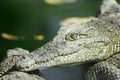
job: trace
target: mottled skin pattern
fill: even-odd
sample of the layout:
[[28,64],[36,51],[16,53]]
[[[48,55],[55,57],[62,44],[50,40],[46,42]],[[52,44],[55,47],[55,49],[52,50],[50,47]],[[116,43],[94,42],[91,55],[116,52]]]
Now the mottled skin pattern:
[[0,76],[1,76],[7,72],[13,70],[15,70],[14,65],[15,67],[15,63],[22,57],[20,56],[30,53],[28,51],[20,48],[14,48],[16,49],[11,49],[7,51],[7,56],[0,64]]
[[[85,79],[88,80],[120,80],[120,53],[119,55],[120,49],[120,19],[119,6],[116,6],[117,3],[114,2],[115,6],[116,7],[113,7],[109,6],[109,10],[108,12],[105,8],[106,11],[103,10],[103,13],[105,14],[98,16],[100,17],[96,18],[89,22],[83,24],[77,23],[71,24],[66,26],[62,26],[54,38],[49,42],[44,45],[40,48],[37,49],[29,54],[22,56],[16,63],[17,69],[24,71],[29,71],[38,69],[42,69],[50,67],[58,67],[71,65],[75,65],[93,62],[99,62],[97,63],[89,69],[85,75]],[[110,10],[111,12],[111,8],[115,8],[116,10],[111,13],[110,11],[110,14],[106,14],[106,12],[109,13]],[[5,70],[5,72],[9,71],[4,69],[2,72],[3,75]],[[116,1],[114,0],[103,0],[105,1]],[[103,4],[105,4],[104,1]],[[102,9],[101,12],[102,13]]]
[[15,71],[17,70],[15,66],[15,64],[21,57],[22,56],[29,53],[30,52],[21,48],[14,48],[16,49],[11,49],[7,51],[7,56],[0,64],[0,80],[44,80],[41,76],[40,78],[40,74],[39,70],[29,72],[25,73],[26,72]]
[[38,75],[25,73],[26,72],[15,71],[13,71],[9,73],[5,75],[4,74],[1,78],[0,76],[0,80],[46,80],[44,79]]
[[102,4],[100,9],[101,13],[101,14],[108,13],[120,12],[120,5],[115,1],[117,0],[103,0],[103,4]]
[[[84,24],[81,24],[77,23],[66,26],[61,27],[60,29],[54,38],[49,42],[45,44],[45,45],[29,54],[22,57],[16,64],[19,69],[26,71],[34,70],[39,69],[43,69],[49,67],[61,66],[81,64],[89,62],[94,62],[101,61],[108,58],[113,55],[118,54],[116,53],[120,52],[120,15],[119,13],[109,14],[102,15],[98,18],[96,18],[93,20]],[[117,78],[116,80],[118,80]]]
[[86,74],[85,75],[85,80],[120,80],[120,54],[115,54],[117,55],[114,55],[111,57],[103,61],[99,62],[93,66],[91,67],[90,68]]

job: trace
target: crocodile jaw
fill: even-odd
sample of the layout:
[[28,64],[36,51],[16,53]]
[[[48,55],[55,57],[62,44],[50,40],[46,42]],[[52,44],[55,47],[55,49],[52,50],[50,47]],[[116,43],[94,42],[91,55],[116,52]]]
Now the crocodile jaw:
[[[38,50],[31,52],[33,53],[24,56],[20,59],[21,60],[17,62],[17,66],[20,67],[18,68],[24,71],[28,71],[38,69],[43,69],[49,67],[51,67],[60,66],[60,67],[64,65],[64,66],[70,64],[70,65],[74,64],[78,65],[76,64],[81,64],[86,62],[97,61],[98,61],[105,58],[109,57],[110,56],[105,54],[108,52],[106,52],[109,47],[107,44],[106,46],[105,39],[103,39],[103,36],[100,40],[99,38],[101,37],[96,37],[96,39],[95,37],[93,41],[92,38],[87,40],[87,39],[79,41],[79,40],[74,42],[74,40],[71,44],[70,42],[66,43],[63,44],[63,43],[55,45],[51,42],[48,43],[43,46],[44,47],[38,48],[39,50],[40,51],[37,53],[36,51],[38,51]],[[54,46],[51,46],[49,45],[53,45]],[[40,53],[39,54],[38,56],[38,53]],[[55,49],[52,49],[53,48]]]
[[[22,57],[16,64],[18,68],[19,69],[27,71],[38,69],[43,69],[49,67],[56,66],[60,66],[64,65],[64,66],[68,64],[81,64],[87,62],[100,60],[106,58],[110,56],[110,53],[108,56],[107,52],[109,47],[110,38],[109,40],[108,35],[106,38],[106,35],[99,33],[99,30],[98,30],[94,27],[91,25],[87,26],[86,24],[82,24],[76,23],[69,26],[65,27],[64,26],[60,29],[55,37],[51,41],[47,43],[43,46],[34,51],[30,54],[28,54]],[[68,40],[64,39],[67,37],[65,36],[69,34],[70,33],[79,33],[79,37],[71,37],[67,36]],[[74,38],[72,39],[70,38]]]
[[[17,66],[19,66],[19,70],[20,69],[24,71],[28,71],[38,69],[43,69],[49,67],[53,67],[58,66],[62,67],[64,64],[64,66],[68,66],[68,64],[72,65],[73,64],[81,64],[87,62],[95,61],[99,60],[98,61],[103,59],[106,58],[106,51],[108,48],[108,46],[104,46],[103,47],[104,43],[96,43],[96,45],[95,43],[96,47],[92,48],[85,46],[85,48],[81,47],[82,48],[78,50],[80,51],[72,51],[72,53],[65,53],[67,54],[63,53],[57,53],[53,51],[51,51],[55,53],[53,54],[52,54],[49,52],[44,52],[47,54],[36,55],[30,54],[32,55],[27,55],[23,56],[19,62],[18,60]],[[95,48],[98,47],[100,48]],[[60,51],[62,52],[62,50]]]

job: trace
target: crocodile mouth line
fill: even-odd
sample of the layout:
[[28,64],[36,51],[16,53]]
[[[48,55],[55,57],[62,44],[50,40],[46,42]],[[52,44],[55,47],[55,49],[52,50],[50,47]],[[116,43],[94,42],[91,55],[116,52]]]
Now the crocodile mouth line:
[[[42,60],[39,61],[35,60],[37,61],[33,61],[35,62],[31,64],[26,66],[27,67],[23,67],[23,69],[21,68],[20,70],[26,71],[30,71],[31,69],[35,69],[33,70],[37,69],[42,68],[40,67],[44,68],[49,67],[51,66],[52,67],[59,65],[59,64],[54,64],[55,59],[56,61],[56,58],[62,57],[65,58],[66,56],[70,56],[79,52],[80,50],[79,49],[75,51],[70,53],[62,54],[54,55],[53,57]],[[71,62],[72,63],[69,62],[67,63],[74,64]],[[62,65],[62,61],[60,64],[61,65]],[[64,64],[68,64],[66,63],[68,62],[64,63]],[[53,65],[50,64],[52,63],[53,63]],[[80,54],[82,54],[81,52]],[[50,62],[51,60],[52,62]],[[47,64],[48,62],[49,64]],[[42,56],[41,55],[41,57],[42,57]],[[87,58],[87,60],[88,60],[88,59]],[[42,66],[43,66],[44,67],[42,67]],[[35,67],[37,68],[34,68]]]
[[[79,51],[77,51],[67,54],[61,54],[57,56],[55,56],[52,58],[48,59],[38,62],[35,61],[35,63],[30,65],[30,66],[25,67],[24,69],[20,69],[20,70],[25,71],[29,71],[31,67],[32,67],[37,64],[40,65],[48,63],[51,61],[54,61],[56,58],[61,57],[65,56],[63,57],[67,56],[77,53]],[[52,65],[55,66],[57,65]],[[72,64],[72,63],[71,62],[71,64]],[[61,63],[61,65],[62,65],[62,64]],[[35,68],[35,70],[36,70],[36,69]]]

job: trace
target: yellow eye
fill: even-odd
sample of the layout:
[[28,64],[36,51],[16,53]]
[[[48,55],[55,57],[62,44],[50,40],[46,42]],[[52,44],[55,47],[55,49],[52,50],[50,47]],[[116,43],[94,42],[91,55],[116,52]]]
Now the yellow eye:
[[71,41],[76,40],[79,35],[80,34],[74,33],[70,33],[72,34],[68,34],[66,37],[66,41],[67,40]]
[[67,34],[65,39],[69,41],[72,41],[85,38],[87,37],[87,34],[83,34],[75,33],[69,33]]

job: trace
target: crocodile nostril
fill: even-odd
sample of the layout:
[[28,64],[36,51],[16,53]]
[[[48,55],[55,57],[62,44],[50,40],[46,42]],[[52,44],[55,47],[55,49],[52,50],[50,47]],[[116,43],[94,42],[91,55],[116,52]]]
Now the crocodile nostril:
[[25,59],[26,59],[26,56],[22,56],[20,59],[20,60]]

